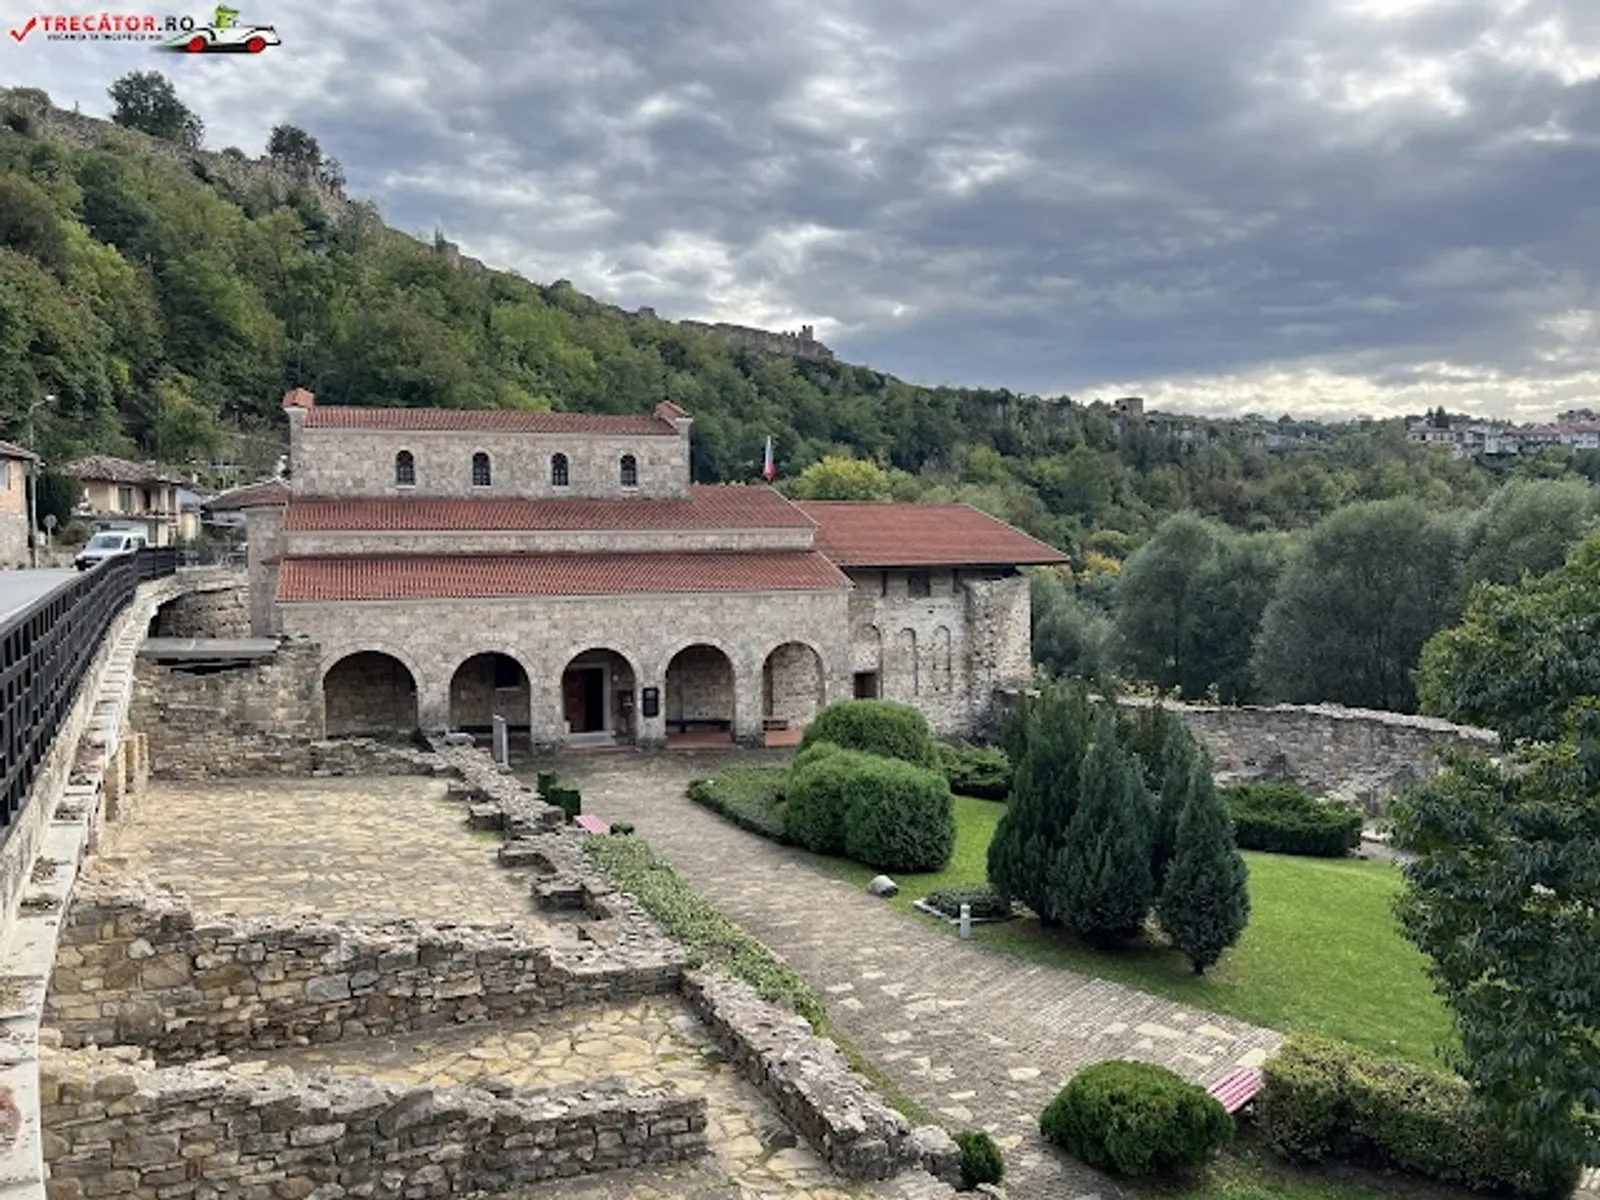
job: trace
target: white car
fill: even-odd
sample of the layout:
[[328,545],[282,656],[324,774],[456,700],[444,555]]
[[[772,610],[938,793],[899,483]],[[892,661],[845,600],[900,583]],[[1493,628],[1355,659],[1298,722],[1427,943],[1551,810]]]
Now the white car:
[[237,25],[224,28],[213,26],[199,26],[176,36],[164,44],[167,49],[192,53],[260,53],[270,46],[281,45],[281,40],[274,27],[269,25]]
[[85,571],[112,557],[133,553],[147,546],[146,534],[119,530],[106,530],[93,535],[73,561],[79,571]]

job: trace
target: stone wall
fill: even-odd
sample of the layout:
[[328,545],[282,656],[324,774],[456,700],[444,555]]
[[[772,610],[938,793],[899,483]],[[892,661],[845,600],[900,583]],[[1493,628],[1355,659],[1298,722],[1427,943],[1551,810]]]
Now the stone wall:
[[258,506],[245,511],[246,536],[249,542],[247,591],[250,614],[251,635],[257,637],[275,636],[281,629],[275,602],[283,545],[282,527],[285,509],[280,506]]
[[[648,744],[662,742],[673,703],[666,677],[667,666],[679,651],[698,643],[720,649],[733,663],[735,732],[742,740],[759,741],[762,735],[763,669],[769,653],[784,643],[799,642],[815,649],[824,665],[827,699],[849,696],[847,596],[841,591],[608,596],[470,601],[280,604],[285,631],[321,644],[325,672],[350,654],[366,651],[386,653],[404,666],[417,685],[419,726],[430,731],[449,727],[449,684],[460,664],[477,654],[497,651],[516,659],[531,681],[531,713],[511,723],[529,725],[536,745],[558,746],[565,738],[562,681],[566,667],[582,652],[608,648],[626,660],[637,688],[660,688],[662,711],[654,718],[644,717],[639,696],[634,697],[641,739]],[[328,729],[337,729],[331,698]]]
[[774,550],[803,551],[811,549],[815,531],[809,527],[781,527],[772,529],[718,530],[550,530],[370,532],[366,531],[293,531],[285,535],[284,554],[298,557],[376,554],[458,554],[714,552]]
[[[1168,704],[1211,752],[1219,779],[1226,781],[1253,779],[1293,779],[1322,797],[1352,801],[1376,815],[1384,799],[1414,783],[1429,779],[1439,768],[1439,754],[1442,750],[1493,752],[1500,746],[1496,733],[1425,717],[1335,706],[1222,707]],[[1150,701],[1125,698],[1124,705],[1145,705]]]
[[176,638],[244,638],[250,636],[251,621],[245,582],[241,577],[240,586],[186,593],[162,605],[158,611],[153,625],[152,636]]
[[802,729],[822,705],[824,692],[824,673],[820,659],[811,647],[798,643],[789,643],[775,649],[770,655],[764,668],[763,717],[783,722],[790,729]]
[[390,1035],[479,1021],[523,1017],[571,1005],[602,1003],[675,989],[682,973],[682,953],[673,943],[549,946],[523,941],[515,932],[467,927],[429,928],[409,923],[361,927],[221,918],[199,920],[183,900],[167,891],[86,875],[65,919],[46,1003],[46,1019],[68,1047],[120,1044],[141,1046],[165,1062],[201,1059],[242,1049],[267,1050],[357,1037]]
[[812,360],[825,361],[834,359],[834,352],[814,337],[814,326],[806,325],[796,332],[778,332],[724,323],[708,323],[691,320],[677,322],[682,327],[710,335],[734,347]]
[[0,511],[0,567],[20,567],[28,565],[28,520],[25,512]]
[[[323,735],[323,715],[320,650],[306,643],[286,642],[270,658],[199,670],[183,663],[160,663],[141,653],[136,663],[131,726],[148,739],[152,772],[157,778],[186,779],[309,771],[309,744]],[[209,594],[237,598],[236,591]]]
[[[634,435],[379,430],[300,427],[300,418],[291,415],[292,488],[297,496],[522,497],[640,497],[661,499],[687,496],[690,482],[687,429],[681,435],[664,424],[662,435]],[[395,458],[402,449],[413,454],[416,485],[404,488],[396,485]],[[490,455],[491,485],[474,486],[471,460],[479,451]],[[552,486],[551,459],[556,452],[567,455],[569,485],[563,489]],[[637,461],[637,487],[624,488],[620,481],[620,459],[628,453]]]
[[225,1060],[210,1067],[157,1067],[119,1050],[50,1052],[40,1065],[50,1200],[87,1200],[94,1197],[365,1197],[369,1200],[482,1195],[540,1181],[645,1164],[687,1161],[707,1151],[705,1099],[678,1095],[669,1087],[635,1086],[617,1077],[543,1091],[477,1088],[401,1088],[330,1074],[306,1079],[284,1072],[252,1077],[228,1073]]

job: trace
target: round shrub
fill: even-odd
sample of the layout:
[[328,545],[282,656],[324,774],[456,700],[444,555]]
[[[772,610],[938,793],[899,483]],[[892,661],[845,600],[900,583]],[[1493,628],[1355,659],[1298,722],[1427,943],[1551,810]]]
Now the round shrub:
[[1097,1064],[1081,1072],[1053,1099],[1040,1118],[1040,1131],[1047,1139],[1090,1166],[1128,1176],[1143,1176],[1196,1167],[1233,1138],[1233,1121],[1215,1098],[1163,1067],[1147,1063],[1119,1060]]
[[845,813],[860,789],[865,764],[881,760],[853,751],[847,751],[829,743],[822,743],[798,755],[789,782],[783,816],[784,832],[789,841],[818,853],[842,855],[845,851]]
[[949,861],[954,849],[956,830],[952,800],[946,779],[938,772],[892,759],[861,755],[864,763],[851,767],[855,774],[844,816],[845,853],[856,862],[889,872],[929,872],[941,870]]
[[917,709],[903,703],[879,700],[849,700],[836,703],[821,710],[806,727],[801,744],[802,752],[818,742],[831,742],[841,747],[901,760],[928,767],[937,767],[939,763],[936,745],[924,715]]
[[949,918],[959,918],[961,904],[969,904],[970,916],[975,919],[1003,919],[1012,916],[1012,903],[987,884],[967,884],[938,888],[923,897],[923,902]]
[[820,759],[840,752],[844,749],[836,743],[818,740],[806,745],[796,753],[791,764],[791,771],[797,771]]
[[981,1131],[956,1132],[953,1139],[961,1151],[962,1190],[972,1190],[981,1184],[999,1184],[1004,1177],[1004,1163],[1000,1149],[988,1133]]

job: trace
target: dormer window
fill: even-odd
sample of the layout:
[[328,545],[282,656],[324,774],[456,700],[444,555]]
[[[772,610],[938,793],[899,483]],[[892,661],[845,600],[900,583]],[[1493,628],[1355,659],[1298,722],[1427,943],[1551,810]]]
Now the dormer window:
[[570,481],[568,457],[564,454],[558,453],[552,456],[550,462],[550,482],[553,487],[564,488],[569,486]]
[[620,478],[621,486],[625,488],[636,488],[638,484],[638,469],[635,455],[626,454],[621,457],[620,464]]
[[487,453],[480,451],[474,453],[472,459],[471,476],[473,487],[487,487],[491,485],[492,479],[490,459]]
[[402,450],[395,455],[395,484],[399,487],[414,487],[416,481],[414,456],[409,450]]

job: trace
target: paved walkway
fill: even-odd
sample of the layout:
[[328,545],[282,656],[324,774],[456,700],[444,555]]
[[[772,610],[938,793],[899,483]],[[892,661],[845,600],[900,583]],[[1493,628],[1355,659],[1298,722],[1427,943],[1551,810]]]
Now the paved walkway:
[[830,1015],[844,1034],[908,1094],[956,1127],[987,1128],[1007,1149],[1008,1183],[1014,1196],[1058,1199],[1121,1196],[1115,1184],[1054,1152],[1037,1134],[1038,1115],[1065,1080],[1090,1063],[1123,1056],[1159,1062],[1198,1082],[1209,1082],[1239,1062],[1258,1063],[1281,1039],[1276,1033],[1101,980],[1036,965],[952,938],[945,930],[917,921],[813,866],[788,850],[738,829],[684,797],[687,780],[733,762],[783,762],[785,753],[671,753],[650,755],[622,753],[565,756],[556,765],[564,778],[582,788],[585,809],[613,821],[628,820],[700,892],[784,958],[821,992]]

